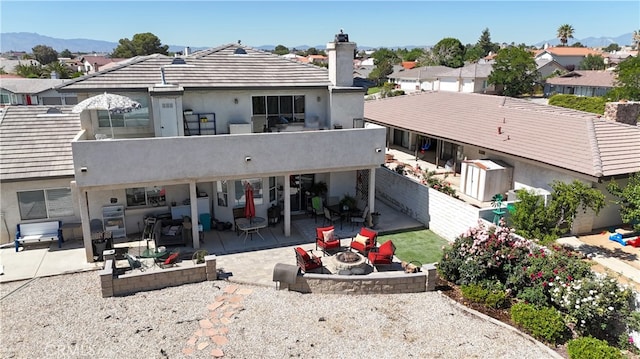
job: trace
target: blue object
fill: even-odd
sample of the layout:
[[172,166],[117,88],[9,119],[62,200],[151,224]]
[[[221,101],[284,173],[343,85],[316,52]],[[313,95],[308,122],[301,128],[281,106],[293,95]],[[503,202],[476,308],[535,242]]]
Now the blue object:
[[609,236],[609,239],[616,242],[620,243],[622,246],[626,246],[626,242],[623,240],[622,235],[618,233],[614,233]]
[[202,225],[203,231],[210,231],[211,229],[211,215],[207,213],[202,213],[204,214],[200,214],[199,219],[200,224]]

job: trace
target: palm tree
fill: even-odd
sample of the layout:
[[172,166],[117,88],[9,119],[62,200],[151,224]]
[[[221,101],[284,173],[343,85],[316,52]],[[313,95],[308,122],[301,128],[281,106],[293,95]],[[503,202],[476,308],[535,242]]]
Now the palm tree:
[[635,30],[632,36],[632,44],[633,44],[635,49],[637,50],[640,49],[640,30],[637,30],[636,32]]
[[561,42],[562,46],[566,46],[567,43],[569,38],[573,38],[573,34],[574,30],[572,26],[568,24],[563,24],[558,28],[557,32],[557,36]]

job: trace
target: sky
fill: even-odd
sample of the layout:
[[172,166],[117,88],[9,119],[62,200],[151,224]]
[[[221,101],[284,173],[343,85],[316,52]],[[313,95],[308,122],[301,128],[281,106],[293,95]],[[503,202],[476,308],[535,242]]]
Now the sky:
[[131,39],[135,34],[150,32],[157,36],[162,44],[198,47],[213,47],[242,40],[242,44],[256,47],[266,45],[283,45],[290,48],[302,45],[317,46],[333,41],[334,35],[342,29],[356,45],[373,47],[418,46],[430,46],[447,37],[457,38],[464,44],[477,42],[484,29],[488,28],[493,42],[531,45],[556,38],[557,30],[563,23],[574,27],[574,38],[599,37],[615,37],[640,29],[640,1],[518,1],[295,1],[91,1],[14,1],[0,0],[0,32],[32,32],[51,37],[65,39],[81,38],[114,42],[124,38]]

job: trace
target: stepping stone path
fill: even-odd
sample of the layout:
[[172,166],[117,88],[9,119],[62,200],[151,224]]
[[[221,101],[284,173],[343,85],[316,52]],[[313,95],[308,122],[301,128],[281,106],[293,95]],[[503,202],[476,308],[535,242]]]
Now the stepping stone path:
[[233,322],[233,318],[239,311],[243,310],[242,302],[246,296],[250,295],[254,290],[246,288],[241,288],[237,285],[228,285],[223,289],[223,294],[216,297],[214,302],[207,306],[209,313],[208,317],[199,321],[199,328],[188,340],[182,351],[184,355],[189,356],[207,351],[209,352],[212,358],[217,358],[224,357],[224,352],[221,347],[228,343],[227,335],[229,331],[228,325]]

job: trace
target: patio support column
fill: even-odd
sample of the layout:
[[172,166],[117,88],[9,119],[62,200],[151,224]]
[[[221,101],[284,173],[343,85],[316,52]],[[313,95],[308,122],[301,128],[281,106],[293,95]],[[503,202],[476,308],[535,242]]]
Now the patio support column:
[[290,225],[291,227],[291,206],[290,199],[291,201],[290,190],[290,174],[284,174],[284,186],[283,190],[284,202],[284,233],[285,237],[289,237],[291,234]]
[[194,249],[199,249],[199,234],[198,227],[199,229],[198,223],[199,217],[198,213],[197,192],[196,182],[192,181],[193,182],[189,182],[190,198],[191,214],[192,229],[192,240]]
[[375,181],[376,167],[374,167],[369,170],[369,187],[368,200],[369,204],[370,212],[371,213],[375,212]]
[[78,197],[79,203],[79,209],[82,228],[83,238],[83,243],[85,250],[86,261],[89,263],[94,262],[93,256],[93,252],[91,239],[90,218],[88,206],[88,202],[87,198],[88,194],[86,190],[80,188]]

